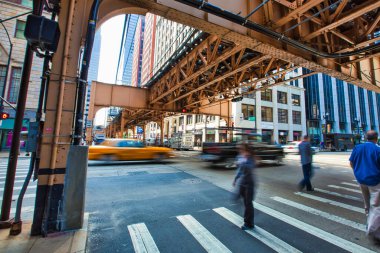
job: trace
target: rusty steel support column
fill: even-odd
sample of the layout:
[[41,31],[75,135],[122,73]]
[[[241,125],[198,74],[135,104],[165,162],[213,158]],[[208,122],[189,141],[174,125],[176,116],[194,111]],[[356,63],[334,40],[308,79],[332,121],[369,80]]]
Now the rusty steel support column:
[[84,28],[83,25],[87,19],[89,10],[86,5],[87,1],[68,0],[61,2],[61,10],[58,17],[61,36],[58,49],[53,58],[52,65],[51,74],[57,77],[50,81],[46,103],[46,114],[41,145],[41,159],[38,174],[38,182],[33,221],[31,232],[32,235],[46,234],[51,232],[60,231],[60,226],[59,206],[63,199],[63,192],[67,162],[67,157],[72,141],[72,130],[75,106],[76,88],[75,84],[77,77],[78,61],[83,32]]
[[162,118],[160,124],[160,140],[161,146],[164,146],[164,118]]

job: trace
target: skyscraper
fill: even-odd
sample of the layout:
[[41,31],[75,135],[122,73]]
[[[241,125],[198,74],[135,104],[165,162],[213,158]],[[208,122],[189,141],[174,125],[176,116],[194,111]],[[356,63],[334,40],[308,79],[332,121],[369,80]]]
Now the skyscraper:
[[131,85],[135,87],[140,87],[141,85],[141,80],[142,60],[144,44],[145,19],[145,17],[143,16],[139,16],[139,21],[138,19],[134,40],[134,50],[133,55],[132,76],[132,80]]
[[148,13],[145,18],[144,44],[142,60],[141,85],[142,86],[144,86],[150,79],[153,75],[154,56],[155,52],[155,42],[156,26],[156,22],[157,16],[152,14]]
[[139,15],[133,14],[128,14],[125,29],[125,36],[123,39],[124,42],[122,52],[120,58],[120,63],[118,71],[117,81],[116,83],[120,84],[131,85],[132,81],[132,70],[133,60],[134,46],[134,42],[137,25],[139,19]]

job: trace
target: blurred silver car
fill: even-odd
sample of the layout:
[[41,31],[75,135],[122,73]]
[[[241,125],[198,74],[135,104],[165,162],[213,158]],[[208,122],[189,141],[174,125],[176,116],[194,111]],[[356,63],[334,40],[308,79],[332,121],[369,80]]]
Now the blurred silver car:
[[[284,153],[291,153],[298,154],[299,152],[299,147],[298,147],[301,142],[302,141],[294,141],[287,143],[288,144],[282,146],[284,151]],[[319,147],[313,147],[312,145],[312,151],[314,154],[318,152],[319,152]]]

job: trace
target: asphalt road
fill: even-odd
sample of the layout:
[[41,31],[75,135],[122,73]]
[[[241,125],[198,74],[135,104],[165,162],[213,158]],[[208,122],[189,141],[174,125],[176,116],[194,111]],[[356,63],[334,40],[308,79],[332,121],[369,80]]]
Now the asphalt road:
[[258,167],[255,172],[259,182],[255,202],[255,229],[248,233],[239,228],[242,224],[243,207],[240,201],[236,202],[231,199],[232,181],[235,171],[221,168],[211,168],[197,158],[197,152],[178,152],[178,157],[169,163],[159,164],[140,162],[91,163],[88,169],[86,204],[86,210],[89,214],[89,229],[87,245],[87,252],[314,252],[380,252],[380,248],[371,244],[364,234],[366,221],[360,192],[347,161],[349,153],[319,153],[314,157],[315,175],[312,180],[315,192],[298,192],[297,185],[302,176],[298,155],[291,155],[286,158],[283,166],[276,166],[269,164]]

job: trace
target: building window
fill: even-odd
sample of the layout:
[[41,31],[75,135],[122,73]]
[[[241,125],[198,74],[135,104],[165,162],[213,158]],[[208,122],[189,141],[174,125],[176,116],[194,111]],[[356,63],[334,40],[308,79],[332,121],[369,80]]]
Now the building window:
[[198,123],[203,122],[203,115],[196,115],[196,123]]
[[253,105],[242,104],[242,109],[243,119],[245,120],[249,120],[250,117],[254,117],[255,115],[255,106]]
[[293,118],[293,124],[299,124],[300,126],[301,122],[301,112],[299,111],[294,111],[292,112]]
[[262,119],[262,121],[271,122],[273,122],[273,108],[269,107],[262,107],[261,113]]
[[283,104],[287,104],[287,94],[286,92],[278,91],[277,94],[277,102]]
[[268,90],[261,91],[261,100],[266,101],[270,101],[271,103],[272,99],[272,90],[270,89],[266,89]]
[[0,95],[1,95],[3,90],[5,86],[6,80],[5,81],[7,67],[3,65],[0,65]]
[[180,117],[179,120],[179,125],[184,125],[184,117]]
[[25,21],[17,20],[16,23],[15,37],[21,39],[25,39],[24,34],[26,22]]
[[278,109],[278,122],[281,123],[288,123],[288,110],[282,109]]
[[186,121],[187,125],[188,125],[192,124],[193,118],[193,116],[191,115],[187,115],[187,117]]
[[8,95],[8,101],[11,103],[16,103],[17,101],[20,86],[21,78],[21,68],[17,67],[12,67],[11,73],[11,77],[9,90]]
[[300,99],[300,95],[292,94],[292,105],[295,106],[300,106],[301,104]]

